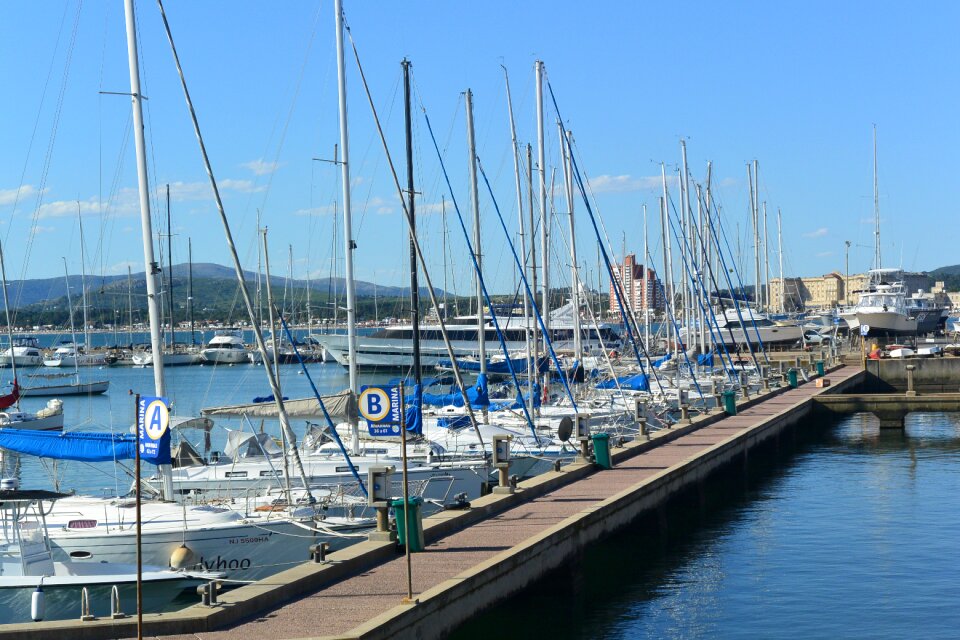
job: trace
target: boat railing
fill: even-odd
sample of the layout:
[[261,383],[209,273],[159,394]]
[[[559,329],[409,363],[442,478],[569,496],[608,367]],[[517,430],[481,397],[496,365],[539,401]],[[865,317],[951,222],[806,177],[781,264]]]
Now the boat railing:
[[85,585],[81,590],[81,611],[80,620],[83,622],[95,620],[95,616],[91,613],[90,595],[87,587]]

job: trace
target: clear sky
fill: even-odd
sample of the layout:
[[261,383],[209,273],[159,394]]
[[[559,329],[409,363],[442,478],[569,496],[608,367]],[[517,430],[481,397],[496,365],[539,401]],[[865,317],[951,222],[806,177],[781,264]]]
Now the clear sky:
[[[786,275],[814,275],[844,268],[844,240],[850,240],[850,272],[868,269],[873,254],[872,123],[878,126],[884,265],[924,270],[958,262],[955,249],[956,199],[948,194],[958,146],[957,3],[825,2],[345,2],[345,9],[398,170],[404,175],[401,58],[411,58],[417,99],[415,161],[422,236],[436,285],[444,285],[443,227],[438,204],[449,197],[419,107],[426,107],[445,153],[457,200],[470,225],[463,90],[474,92],[477,147],[512,233],[518,225],[502,65],[509,69],[520,143],[536,141],[533,62],[543,59],[566,123],[576,138],[581,168],[589,178],[615,253],[642,251],[642,204],[649,206],[651,248],[659,264],[657,209],[659,162],[675,172],[685,137],[693,179],[703,182],[707,160],[713,161],[715,194],[735,243],[747,248],[746,162],[760,161],[760,198],[768,203],[771,270],[777,274],[775,211],[781,208]],[[0,222],[10,278],[59,276],[64,255],[75,273],[80,265],[76,210],[83,214],[88,272],[118,273],[143,269],[129,98],[99,93],[129,91],[122,1],[6,1],[0,7],[0,72],[5,90],[0,106]],[[333,262],[335,202],[340,201],[338,171],[314,157],[331,158],[338,136],[333,6],[331,1],[167,1],[166,9],[244,264],[256,267],[256,211],[269,228],[273,273],[287,272],[287,245],[293,245],[294,276],[327,276]],[[175,262],[185,261],[187,237],[193,238],[195,260],[228,263],[226,248],[155,2],[137,2],[155,231],[163,220],[163,185],[171,183]],[[405,226],[352,55],[347,64],[357,277],[385,284],[404,284],[407,272]],[[493,290],[508,291],[516,278],[490,199],[480,184],[485,266]],[[447,287],[467,292],[470,280],[464,242],[448,205]],[[583,272],[596,282],[597,244],[578,200],[577,237]],[[556,114],[548,102],[548,172],[558,165]],[[564,238],[556,234],[553,265],[561,274],[570,260],[559,254]],[[557,179],[556,210],[567,211]]]

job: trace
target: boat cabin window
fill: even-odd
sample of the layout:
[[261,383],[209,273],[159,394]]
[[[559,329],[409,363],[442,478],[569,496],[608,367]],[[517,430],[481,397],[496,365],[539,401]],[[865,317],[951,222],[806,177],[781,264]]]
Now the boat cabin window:
[[225,477],[232,478],[247,478],[247,471],[225,471]]
[[96,527],[98,522],[96,519],[79,519],[67,521],[66,529],[71,530],[76,530],[91,529]]

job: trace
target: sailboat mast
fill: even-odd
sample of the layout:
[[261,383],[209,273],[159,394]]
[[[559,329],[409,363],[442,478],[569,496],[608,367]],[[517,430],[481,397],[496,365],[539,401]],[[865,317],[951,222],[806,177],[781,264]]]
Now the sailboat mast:
[[130,345],[133,346],[133,332],[134,322],[133,317],[132,278],[132,271],[130,266],[128,264],[128,276],[127,280],[128,288],[128,314],[129,318],[128,330]]
[[873,126],[873,150],[874,154],[873,173],[874,206],[875,220],[875,252],[874,261],[876,270],[881,268],[880,220],[878,179],[878,164],[877,141],[877,128],[875,124]]
[[[785,302],[786,290],[784,277],[783,264],[782,234],[781,217],[781,212],[778,207],[777,216],[778,250],[780,280],[781,284],[780,307],[780,313],[785,314]],[[846,281],[844,285],[846,288]],[[846,290],[844,295],[846,296]]]
[[188,237],[188,310],[191,335],[191,345],[195,345],[195,327],[193,307],[193,298],[192,249],[192,239]]
[[[124,0],[125,16],[133,126],[136,152],[142,239],[144,254],[148,312],[151,337],[151,346],[155,394],[161,397],[165,396],[166,392],[160,331],[160,319],[156,275],[159,269],[154,257],[147,167],[138,60],[136,28],[133,0]],[[163,498],[173,499],[172,468],[170,464],[160,465]]]
[[68,272],[66,258],[62,258],[64,266],[65,278],[69,316],[71,331],[71,339],[73,343],[73,353],[75,373],[79,374],[78,369],[79,352],[76,345],[76,337],[72,299],[70,292],[69,274]]
[[[0,242],[0,278],[2,278],[4,308],[6,317],[7,332],[9,344],[9,348],[12,377],[16,386],[17,383],[16,360],[13,341],[13,331],[10,313],[8,296],[4,254],[2,244]],[[19,394],[16,401],[16,405],[19,409]]]
[[571,280],[571,294],[573,309],[573,324],[574,354],[578,362],[582,362],[583,352],[580,317],[580,305],[578,267],[575,234],[573,183],[571,155],[572,151],[572,135],[571,131],[566,131],[566,142],[563,141],[563,129],[562,124],[558,119],[558,129],[561,142],[564,174],[565,194],[568,207],[571,261],[572,259]]
[[[476,285],[478,341],[480,365],[480,375],[486,375],[487,371],[484,306],[483,301],[483,290],[481,282],[482,264],[481,238],[476,159],[472,97],[471,89],[467,89],[465,95],[469,164],[468,163],[471,199],[474,221],[474,248],[478,271],[475,275]],[[491,309],[491,315],[495,311]]]
[[[158,265],[154,257],[154,253],[149,195],[149,181],[147,172],[144,130],[142,110],[135,18],[133,0],[125,0],[125,15],[133,125],[136,153],[142,238],[145,266],[145,275],[147,294],[147,306],[150,326],[154,384],[156,396],[165,396],[166,392],[161,344],[160,325],[160,312],[158,304],[158,289],[156,275],[159,271]],[[168,498],[173,495],[165,493]]]
[[79,200],[78,203],[78,218],[80,238],[81,273],[82,304],[84,343],[84,349],[90,349],[88,321],[87,301],[85,279],[85,247],[82,220]]
[[404,111],[407,174],[407,189],[409,236],[410,284],[411,316],[413,347],[413,378],[416,386],[421,384],[422,375],[420,341],[420,329],[418,270],[415,242],[416,232],[415,199],[413,154],[410,75],[410,61],[405,59],[401,62],[403,70],[405,113]]
[[662,191],[661,210],[661,225],[664,267],[665,289],[666,296],[665,305],[667,348],[668,353],[675,353],[677,339],[676,330],[670,317],[675,317],[673,278],[672,244],[670,240],[668,231],[669,213],[669,203],[667,182],[665,174],[665,165],[661,162]]
[[[521,182],[519,149],[517,139],[508,74],[505,66],[501,65],[503,69],[506,89],[507,103],[512,145],[519,224],[519,244],[521,252],[521,265],[523,272],[523,277],[527,276],[528,262],[526,244],[525,221],[523,195]],[[532,399],[533,382],[532,375],[536,368],[532,363],[531,322],[533,315],[527,287],[522,287],[525,343],[526,350],[528,382],[528,391]]]
[[[340,138],[340,147],[342,151],[341,169],[345,255],[346,303],[348,347],[348,365],[350,392],[355,395],[358,390],[358,375],[356,361],[357,352],[355,287],[353,261],[353,252],[356,246],[352,236],[352,219],[350,175],[344,53],[342,0],[334,0],[338,81],[338,103]],[[353,415],[350,419],[352,439],[352,454],[359,455],[359,429],[357,416]]]
[[648,229],[647,206],[644,202],[642,206],[643,218],[643,256],[642,260],[643,268],[642,293],[642,307],[644,323],[644,345],[650,345],[650,321],[648,296],[649,280],[648,243]]
[[770,272],[768,242],[768,228],[767,205],[765,200],[762,205],[763,221],[763,254],[765,277],[764,310],[769,312],[770,300]]
[[[528,203],[529,254],[530,258],[529,273],[531,284],[531,291],[534,298],[530,300],[531,308],[531,313],[536,305],[536,293],[538,289],[536,241],[535,236],[534,209],[532,145],[528,143],[526,149],[527,171]],[[537,362],[539,358],[538,323],[532,323],[531,341],[533,345],[533,361]],[[526,246],[523,251],[528,251]]]
[[176,342],[173,293],[172,252],[172,232],[171,219],[170,196],[170,188],[168,183],[166,186],[166,213],[167,235],[167,256],[168,306],[169,312],[168,316],[170,324],[171,343],[170,345],[171,351],[175,348]]
[[550,330],[549,273],[549,256],[550,214],[547,207],[547,200],[544,137],[545,133],[544,122],[543,81],[544,63],[538,59],[535,63],[536,89],[537,142],[538,150],[539,198],[541,220],[541,252],[542,274],[542,306],[541,311],[545,332],[544,341],[549,340]]

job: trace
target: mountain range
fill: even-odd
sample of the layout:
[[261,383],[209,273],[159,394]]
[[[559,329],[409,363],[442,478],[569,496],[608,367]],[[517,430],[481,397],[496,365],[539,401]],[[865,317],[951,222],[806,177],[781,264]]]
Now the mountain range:
[[[60,277],[50,278],[14,280],[7,284],[11,310],[60,300],[67,295],[67,279]],[[345,289],[345,278],[291,279],[282,276],[272,275],[270,281],[277,294],[285,285],[295,290],[311,290],[322,294],[338,292],[341,297]],[[218,282],[234,291],[236,280],[234,269],[213,263],[195,263],[192,267],[195,290],[202,284],[204,289]],[[85,280],[88,294],[110,292],[119,295],[127,290],[128,275],[88,275]],[[409,287],[384,286],[364,281],[355,281],[357,297],[404,297],[409,295]],[[190,266],[186,263],[173,265],[172,270],[176,288],[180,288],[182,296],[186,297],[185,285],[189,276]],[[144,271],[130,273],[132,291],[142,292],[145,288]],[[71,295],[78,299],[82,291],[82,276],[70,275],[69,280]],[[251,289],[256,281],[256,272],[246,270],[243,275]],[[421,294],[428,295],[427,288],[421,288]],[[168,277],[165,272],[158,275],[164,280]],[[266,277],[262,276],[262,283],[266,284]],[[444,295],[439,288],[436,295]]]

